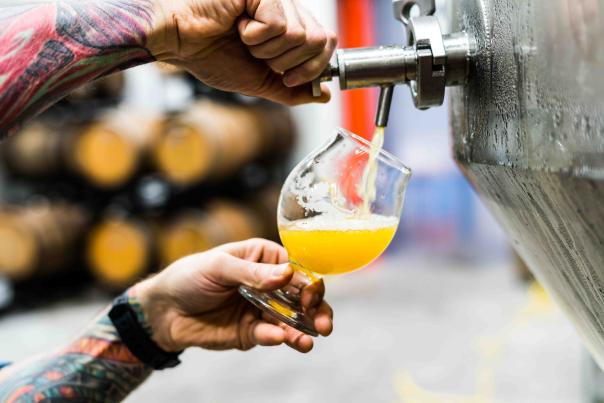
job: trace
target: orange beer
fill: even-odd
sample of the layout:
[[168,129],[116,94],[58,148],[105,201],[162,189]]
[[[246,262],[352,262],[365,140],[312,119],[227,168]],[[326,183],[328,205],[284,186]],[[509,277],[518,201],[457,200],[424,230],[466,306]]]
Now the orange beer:
[[362,218],[348,218],[335,220],[319,216],[303,220],[299,220],[280,226],[279,231],[282,242],[288,252],[290,262],[304,271],[326,275],[342,274],[362,268],[382,254],[393,238],[398,224],[398,218],[373,214]]

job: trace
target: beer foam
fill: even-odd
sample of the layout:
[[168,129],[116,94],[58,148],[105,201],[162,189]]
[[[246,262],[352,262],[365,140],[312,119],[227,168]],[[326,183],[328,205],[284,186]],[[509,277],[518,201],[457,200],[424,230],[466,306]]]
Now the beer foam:
[[311,231],[353,231],[368,230],[373,231],[382,229],[396,227],[400,219],[394,216],[385,216],[376,214],[372,214],[365,217],[347,217],[345,218],[326,215],[321,215],[305,219],[288,222],[282,226],[288,230]]

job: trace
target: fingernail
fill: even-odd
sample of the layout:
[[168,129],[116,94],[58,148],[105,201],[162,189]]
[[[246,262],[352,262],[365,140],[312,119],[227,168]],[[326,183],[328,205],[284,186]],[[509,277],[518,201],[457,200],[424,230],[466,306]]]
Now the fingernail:
[[289,87],[293,87],[299,84],[298,82],[299,78],[297,75],[293,74],[289,75],[286,75],[283,80],[284,84],[285,85]]
[[275,277],[281,277],[283,276],[291,270],[289,266],[289,264],[283,264],[278,266],[273,269],[272,274]]

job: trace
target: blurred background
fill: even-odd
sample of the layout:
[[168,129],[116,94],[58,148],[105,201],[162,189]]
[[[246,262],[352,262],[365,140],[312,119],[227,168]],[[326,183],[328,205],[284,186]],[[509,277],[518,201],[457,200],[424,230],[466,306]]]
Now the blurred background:
[[[19,360],[31,354],[45,352],[66,342],[118,293],[137,281],[180,257],[224,243],[258,236],[276,239],[276,206],[280,185],[292,166],[341,126],[365,137],[371,137],[377,94],[372,90],[339,91],[334,85],[331,104],[286,108],[259,100],[212,90],[169,66],[146,65],[88,85],[24,127],[19,134],[0,145],[0,359]],[[398,87],[395,94],[385,148],[403,160],[414,171],[399,232],[385,256],[361,272],[327,280],[328,297],[335,310],[335,332],[330,338],[317,340],[315,350],[306,356],[282,348],[256,349],[248,353],[187,351],[180,367],[156,374],[127,401],[272,402],[555,402],[596,401],[599,372],[583,350],[574,331],[509,247],[503,234],[456,167],[451,156],[447,106],[421,112],[414,108],[407,87]],[[405,42],[403,27],[392,18],[390,0],[306,0],[306,4],[324,24],[339,32],[339,47],[354,47]],[[436,7],[447,12],[444,0]]]

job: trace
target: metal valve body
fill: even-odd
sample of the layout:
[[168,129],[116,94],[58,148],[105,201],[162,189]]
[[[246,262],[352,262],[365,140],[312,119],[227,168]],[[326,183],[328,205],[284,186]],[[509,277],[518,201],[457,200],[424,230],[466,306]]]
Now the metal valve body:
[[[435,10],[434,0],[394,0],[393,5],[395,16],[406,25],[408,33],[408,46],[399,45],[337,50],[336,62],[329,66],[313,84],[314,95],[320,95],[319,83],[337,77],[342,90],[378,86],[383,88],[376,120],[377,126],[385,126],[391,99],[392,90],[387,88],[396,85],[409,84],[416,108],[425,109],[443,104],[446,86],[465,84],[470,72],[470,61],[473,51],[473,41],[465,32],[443,35],[437,19],[433,14]],[[408,14],[414,5],[418,5],[422,16],[412,17]]]

